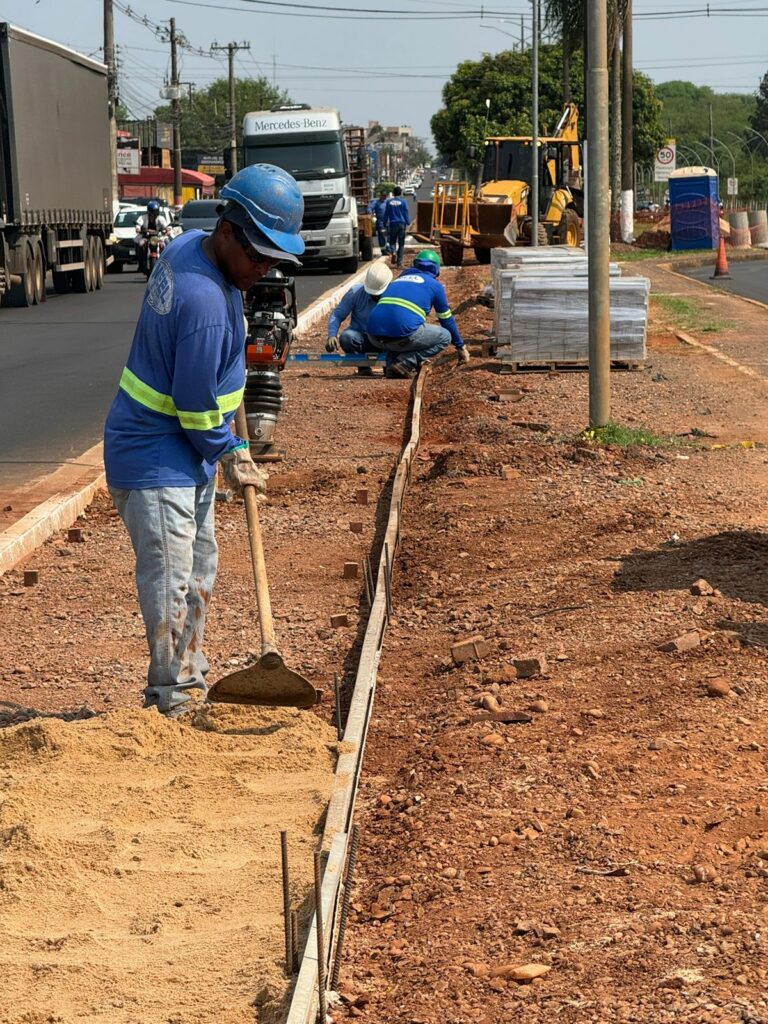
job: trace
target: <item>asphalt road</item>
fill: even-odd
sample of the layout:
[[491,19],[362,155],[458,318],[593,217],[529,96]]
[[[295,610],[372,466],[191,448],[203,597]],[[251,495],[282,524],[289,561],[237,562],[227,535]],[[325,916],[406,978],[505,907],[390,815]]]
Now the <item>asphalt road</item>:
[[[27,309],[0,309],[0,505],[4,506],[3,495],[57,468],[64,460],[76,458],[101,439],[104,419],[115,392],[130,345],[145,286],[144,276],[128,270],[119,275],[107,275],[104,290],[85,295],[58,296],[49,288],[47,302]],[[300,310],[325,291],[342,283],[345,276],[321,270],[300,270],[296,276],[298,305]]]
[[720,279],[709,281],[713,272],[712,265],[683,271],[685,275],[730,291],[742,296],[760,301],[768,304],[768,260],[758,260],[736,261],[730,260],[729,265],[730,280]]

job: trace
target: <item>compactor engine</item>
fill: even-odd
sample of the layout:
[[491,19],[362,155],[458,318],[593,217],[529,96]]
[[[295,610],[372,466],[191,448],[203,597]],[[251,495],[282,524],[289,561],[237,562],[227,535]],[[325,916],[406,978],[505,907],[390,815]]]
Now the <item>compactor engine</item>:
[[286,277],[280,270],[272,269],[246,293],[244,307],[248,328],[246,339],[246,380],[244,397],[252,455],[255,461],[273,461],[281,457],[274,451],[274,437],[277,420],[283,406],[283,395],[280,373],[284,368],[297,322],[297,313],[294,278]]

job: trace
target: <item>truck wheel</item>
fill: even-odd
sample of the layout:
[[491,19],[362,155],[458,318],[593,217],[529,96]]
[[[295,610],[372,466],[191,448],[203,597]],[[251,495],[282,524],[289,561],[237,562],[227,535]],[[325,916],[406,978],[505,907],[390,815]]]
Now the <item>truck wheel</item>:
[[71,289],[70,274],[65,271],[53,271],[52,275],[54,291],[58,294],[68,294]]
[[5,306],[16,308],[26,308],[32,306],[35,302],[34,262],[34,256],[29,246],[25,244],[24,255],[24,268],[21,275],[22,279],[21,283],[17,285],[12,285],[3,300]]
[[92,236],[88,236],[84,246],[84,271],[86,291],[89,292],[93,291],[95,287],[95,279],[94,256]]
[[368,262],[372,260],[373,256],[373,239],[369,236],[363,236],[360,244],[361,258],[363,262]]
[[338,268],[342,274],[355,274],[358,268],[358,259],[356,255],[354,255],[338,262]]
[[447,239],[441,239],[440,244],[442,262],[446,266],[462,266],[464,257],[464,250],[463,245],[459,242]]
[[46,267],[44,255],[41,245],[39,243],[35,245],[34,262],[34,277],[35,299],[36,304],[46,301]]
[[490,248],[482,247],[474,247],[474,253],[478,264],[486,265],[490,263],[491,254],[490,252]]
[[104,264],[104,251],[102,241],[100,237],[94,235],[94,258],[95,280],[95,289],[100,291],[103,287],[105,267]]

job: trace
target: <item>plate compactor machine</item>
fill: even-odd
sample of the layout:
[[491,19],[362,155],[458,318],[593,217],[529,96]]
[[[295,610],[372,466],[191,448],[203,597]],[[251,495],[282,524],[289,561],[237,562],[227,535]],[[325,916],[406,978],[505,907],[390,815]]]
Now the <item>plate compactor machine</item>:
[[279,269],[272,269],[248,291],[245,297],[244,310],[248,326],[245,351],[246,361],[246,378],[244,400],[252,456],[255,462],[280,461],[281,455],[275,448],[275,429],[284,401],[280,375],[285,366],[297,323],[297,310],[294,278],[286,277]]

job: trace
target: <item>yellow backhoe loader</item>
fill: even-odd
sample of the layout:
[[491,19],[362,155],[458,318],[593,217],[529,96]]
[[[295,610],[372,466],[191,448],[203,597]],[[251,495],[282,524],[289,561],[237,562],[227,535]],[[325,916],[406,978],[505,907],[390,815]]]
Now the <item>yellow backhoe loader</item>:
[[[429,214],[429,236],[440,244],[444,262],[450,265],[461,264],[465,248],[473,247],[478,263],[489,263],[491,247],[530,244],[534,221],[529,205],[532,162],[531,155],[532,137],[487,137],[479,186],[474,190],[465,182],[438,182]],[[539,208],[536,226],[538,245],[578,245],[582,239],[583,191],[581,148],[578,139],[578,110],[574,104],[567,104],[553,135],[538,138],[539,164]],[[427,211],[419,210],[418,228],[423,231],[427,224]]]

